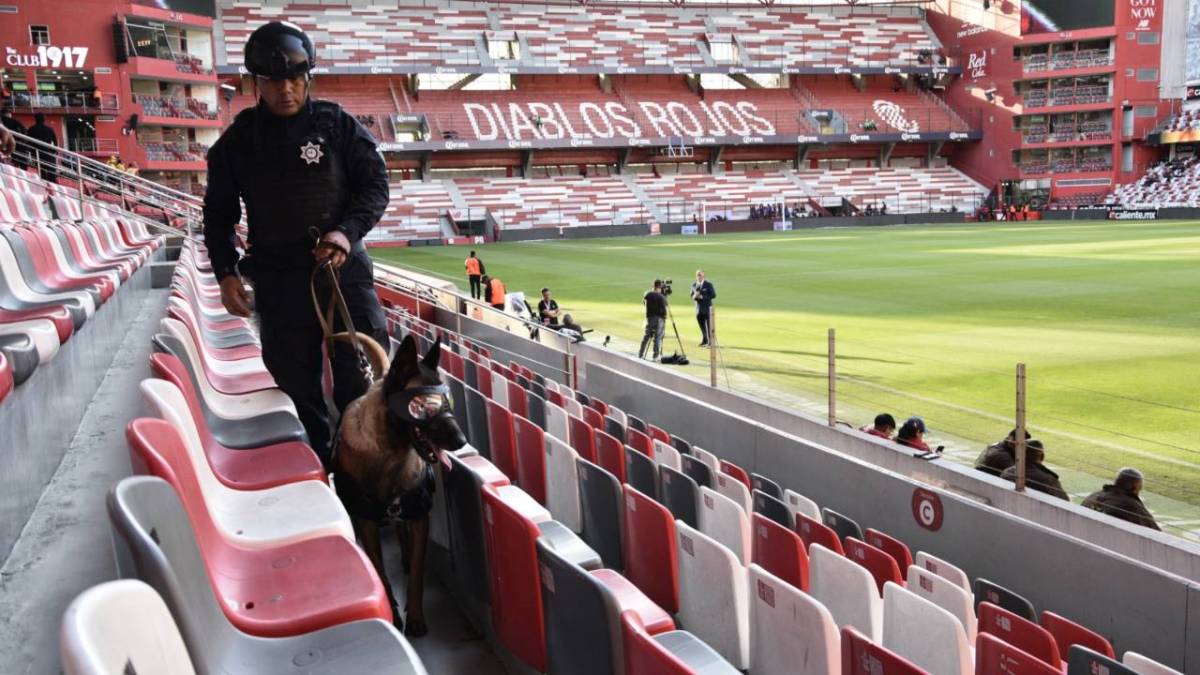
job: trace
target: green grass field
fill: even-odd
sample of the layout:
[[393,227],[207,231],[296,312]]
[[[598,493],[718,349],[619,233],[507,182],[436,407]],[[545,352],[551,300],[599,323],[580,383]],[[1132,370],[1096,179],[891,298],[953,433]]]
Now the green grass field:
[[[1147,472],[1148,502],[1184,530],[1200,529],[1200,228],[1198,222],[1166,221],[1143,223],[1067,223],[828,229],[788,233],[498,244],[478,249],[489,271],[536,303],[538,288],[550,285],[563,308],[598,335],[612,334],[614,348],[635,351],[642,330],[641,296],[656,275],[675,279],[674,315],[697,376],[707,377],[707,352],[696,349],[699,333],[686,289],[697,266],[716,284],[720,342],[725,349],[719,384],[824,416],[827,328],[838,329],[839,418],[861,426],[880,411],[925,417],[934,444],[944,443],[953,458],[970,463],[982,446],[1003,436],[1012,425],[1015,363],[1028,364],[1028,424],[1047,445],[1047,463],[1061,471],[1069,493],[1084,495],[1127,464]],[[462,246],[376,250],[378,259],[454,280],[465,287]]]

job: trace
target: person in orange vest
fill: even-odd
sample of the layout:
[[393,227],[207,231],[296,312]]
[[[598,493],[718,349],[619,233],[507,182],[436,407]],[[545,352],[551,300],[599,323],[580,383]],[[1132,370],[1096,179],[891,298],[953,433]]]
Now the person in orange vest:
[[480,259],[476,257],[476,253],[473,249],[465,261],[465,267],[469,282],[471,295],[472,299],[479,299],[482,293],[481,284],[481,276],[484,270],[484,267]]
[[485,275],[482,280],[484,291],[484,300],[489,303],[492,307],[500,311],[504,311],[506,303],[505,300],[506,290],[504,284],[500,279],[493,277],[489,277]]

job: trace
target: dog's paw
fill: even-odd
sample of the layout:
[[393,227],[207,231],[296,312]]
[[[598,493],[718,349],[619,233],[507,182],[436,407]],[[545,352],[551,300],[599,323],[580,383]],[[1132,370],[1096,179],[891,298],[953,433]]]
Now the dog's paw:
[[406,626],[403,631],[407,637],[422,637],[428,633],[428,628],[423,617],[409,617]]

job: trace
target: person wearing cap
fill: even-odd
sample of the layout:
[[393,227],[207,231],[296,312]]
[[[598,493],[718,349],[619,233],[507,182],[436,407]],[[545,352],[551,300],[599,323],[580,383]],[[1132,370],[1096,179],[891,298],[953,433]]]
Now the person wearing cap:
[[1140,493],[1143,486],[1143,474],[1135,468],[1127,467],[1119,471],[1113,483],[1104,485],[1101,489],[1087,496],[1082,503],[1083,506],[1132,523],[1156,530],[1161,529],[1140,498]]
[[[975,469],[998,477],[1007,469],[1016,464],[1016,445],[1017,431],[1015,427],[1006,438],[1001,441],[988,446],[979,456],[975,463]],[[1030,440],[1028,429],[1024,433],[1026,442]]]
[[[291,397],[314,450],[329,466],[331,430],[322,387],[322,333],[310,287],[314,285],[319,305],[327,307],[332,291],[328,273],[314,266],[332,265],[354,329],[387,347],[388,339],[383,311],[374,289],[372,264],[362,239],[376,225],[388,204],[389,192],[385,165],[374,138],[338,104],[310,97],[316,54],[312,41],[300,28],[288,22],[270,22],[257,28],[245,43],[245,68],[253,78],[259,97],[258,104],[241,112],[207,153],[208,180],[203,209],[205,242],[226,311],[241,317],[251,316],[252,302],[240,276],[245,274],[254,285],[253,309],[259,314],[263,361],[281,389]],[[366,390],[366,384],[353,346],[339,341],[331,354],[334,404],[341,410]],[[246,204],[247,248],[243,257],[237,250],[235,228],[243,214],[239,202]],[[348,331],[337,311],[333,332]]]
[[915,449],[924,452],[931,452],[930,447],[923,441],[923,436],[926,431],[926,426],[921,417],[914,416],[907,419],[896,434],[895,441],[901,445]]
[[[1026,457],[1026,484],[1029,489],[1036,490],[1069,501],[1069,497],[1061,484],[1059,477],[1056,473],[1044,465],[1045,452],[1042,442],[1038,440],[1031,440],[1027,442]],[[1017,478],[1017,467],[1015,463],[1002,472],[1000,477],[1005,480],[1015,482]]]
[[873,426],[867,427],[863,427],[861,431],[874,436],[882,438],[886,440],[891,440],[892,436],[896,429],[896,422],[892,415],[885,413],[881,413],[875,417]]

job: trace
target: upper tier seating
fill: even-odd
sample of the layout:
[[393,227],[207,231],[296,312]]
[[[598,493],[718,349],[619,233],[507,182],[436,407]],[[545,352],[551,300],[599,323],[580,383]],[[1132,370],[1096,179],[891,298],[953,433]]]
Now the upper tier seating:
[[1122,186],[1115,191],[1107,201],[1129,208],[1200,207],[1200,156],[1187,159],[1178,159],[1159,164],[1149,169],[1145,175],[1136,182]]
[[444,184],[448,181],[434,180],[429,181],[407,180],[390,185],[390,198],[383,217],[367,236],[365,241],[390,241],[415,238],[441,238],[441,221],[443,214],[454,209],[453,201]]
[[[225,37],[225,63],[241,63],[244,43],[254,28],[265,22],[285,18],[307,30],[318,46],[318,60],[326,67],[374,66],[400,68],[406,65],[469,66],[481,63],[480,37],[490,31],[515,32],[527,51],[518,63],[550,67],[697,66],[704,64],[698,44],[709,34],[736,36],[743,46],[742,64],[768,67],[917,66],[922,51],[933,52],[938,49],[915,12],[879,12],[866,8],[854,10],[743,8],[707,12],[686,7],[643,7],[618,5],[601,12],[571,5],[547,7],[520,3],[492,3],[489,8],[397,5],[318,5],[293,2],[268,6],[246,0],[221,0],[220,19]],[[805,50],[792,49],[795,44],[807,45]]]
[[1161,132],[1179,132],[1200,129],[1200,107],[1193,107],[1193,108],[1182,110],[1178,113],[1166,121],[1161,128]]
[[894,86],[890,78],[865,78],[865,91],[859,91],[848,78],[810,77],[798,78],[800,90],[808,92],[803,96],[807,108],[819,110],[833,110],[840,114],[843,124],[833,124],[832,133],[861,133],[868,129],[865,123],[873,123],[875,131],[887,133],[909,133],[943,131],[968,131],[969,127],[931,94],[910,91]]
[[518,178],[464,178],[454,182],[471,208],[486,208],[508,229],[539,227],[564,227],[652,222],[652,218],[620,178],[607,176],[571,177],[562,176],[530,180]]

